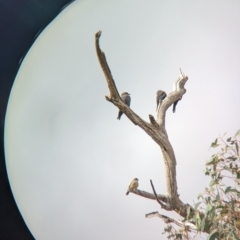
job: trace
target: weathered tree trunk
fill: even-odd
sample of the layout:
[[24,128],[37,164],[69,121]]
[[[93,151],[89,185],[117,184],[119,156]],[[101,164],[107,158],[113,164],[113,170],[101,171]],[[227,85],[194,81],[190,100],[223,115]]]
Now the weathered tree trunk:
[[[160,194],[156,195],[138,189],[132,191],[133,193],[143,197],[156,200],[156,196],[158,201],[162,208],[169,211],[175,211],[181,216],[185,218],[187,215],[187,209],[193,210],[191,206],[183,203],[179,197],[176,176],[176,160],[173,148],[168,138],[167,132],[165,128],[165,120],[166,112],[171,105],[182,98],[182,96],[186,93],[186,89],[184,87],[188,79],[188,77],[180,71],[181,74],[175,83],[176,87],[176,90],[168,94],[166,98],[162,102],[160,106],[157,110],[157,120],[151,115],[149,115],[150,123],[147,122],[142,119],[125,104],[122,100],[119,94],[115,83],[109,67],[106,60],[105,54],[101,50],[99,45],[99,41],[101,34],[101,30],[95,34],[95,43],[98,59],[104,73],[108,86],[111,95],[104,97],[109,101],[117,107],[136,125],[143,129],[159,146],[162,152],[164,160],[166,175],[167,195]],[[170,222],[174,222],[174,220],[158,213],[154,212],[146,215],[146,217],[150,217],[155,216],[162,218],[166,223],[166,218]],[[193,230],[194,228],[194,224],[191,224]]]

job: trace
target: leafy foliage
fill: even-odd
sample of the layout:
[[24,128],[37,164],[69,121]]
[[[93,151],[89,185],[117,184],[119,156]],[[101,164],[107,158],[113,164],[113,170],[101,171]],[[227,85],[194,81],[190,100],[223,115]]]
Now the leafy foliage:
[[167,234],[169,239],[184,239],[188,240],[193,239],[198,239],[203,232],[208,233],[208,240],[213,240],[217,239],[222,240],[240,240],[240,153],[239,149],[240,145],[240,129],[234,136],[225,140],[221,137],[217,138],[211,145],[211,148],[217,148],[218,152],[212,156],[210,160],[206,164],[205,175],[211,178],[209,185],[203,193],[199,194],[198,199],[199,201],[193,207],[194,211],[188,211],[187,218],[182,220],[183,222],[187,221],[193,223],[196,227],[197,230],[193,233],[189,234],[191,229],[184,228],[176,229],[172,226],[164,229]]

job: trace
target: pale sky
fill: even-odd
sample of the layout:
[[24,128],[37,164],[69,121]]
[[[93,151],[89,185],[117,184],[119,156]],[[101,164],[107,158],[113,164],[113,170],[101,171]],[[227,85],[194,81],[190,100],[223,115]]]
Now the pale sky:
[[59,15],[39,36],[23,61],[12,90],[7,111],[5,130],[5,144],[7,168],[13,193],[21,213],[28,227],[36,239],[45,240],[81,240],[104,239],[127,240],[166,239],[166,235],[162,235],[164,224],[159,218],[146,219],[144,214],[155,211],[172,216],[171,213],[161,210],[157,202],[140,197],[133,194],[125,195],[129,183],[136,176],[139,180],[139,189],[151,192],[150,179],[154,182],[157,193],[166,194],[164,165],[161,151],[153,140],[124,116],[118,122],[117,117],[118,109],[112,104],[106,101],[104,96],[109,94],[105,78],[98,62],[95,51],[94,38],[96,32],[102,30],[100,45],[105,54],[120,94],[125,91],[131,93],[131,109],[148,122],[148,114],[155,114],[156,105],[155,101],[156,91],[161,89],[171,93],[173,84],[179,75],[179,65],[190,78],[185,86],[187,92],[177,106],[176,113],[172,114],[172,107],[167,112],[166,127],[176,155],[178,188],[181,199],[186,203],[192,204],[207,185],[210,179],[204,176],[205,163],[213,153],[209,148],[212,141],[226,132],[229,137],[239,129],[240,115],[239,108],[240,92],[240,2],[236,0],[229,1],[221,0],[203,1],[181,0],[154,0],[150,1],[132,0],[87,0],[75,2],[62,11]]

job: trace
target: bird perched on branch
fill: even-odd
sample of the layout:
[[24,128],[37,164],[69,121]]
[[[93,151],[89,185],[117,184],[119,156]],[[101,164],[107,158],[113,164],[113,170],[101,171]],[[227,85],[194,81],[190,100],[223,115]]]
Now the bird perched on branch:
[[161,90],[158,90],[156,93],[156,100],[157,106],[156,111],[158,108],[159,107],[160,107],[162,102],[166,97],[167,96],[165,92]]
[[138,178],[134,178],[130,184],[128,188],[128,190],[126,194],[127,196],[129,194],[129,190],[130,191],[137,189],[139,185],[138,180]]
[[[121,97],[124,103],[129,107],[130,106],[131,98],[129,93],[125,92],[124,91],[121,95]],[[120,119],[123,113],[120,109],[118,115],[117,119],[121,120]]]

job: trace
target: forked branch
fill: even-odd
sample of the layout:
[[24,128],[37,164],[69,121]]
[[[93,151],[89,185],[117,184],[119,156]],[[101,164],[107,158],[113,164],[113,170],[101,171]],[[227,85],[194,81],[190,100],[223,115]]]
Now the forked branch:
[[[169,93],[163,101],[161,105],[158,109],[156,121],[153,116],[149,114],[150,124],[142,119],[123,102],[119,94],[115,83],[113,78],[109,67],[107,63],[105,55],[100,48],[99,44],[99,40],[101,35],[101,30],[95,34],[95,44],[98,58],[106,79],[110,93],[109,96],[106,96],[106,99],[111,102],[121,110],[133,123],[141,128],[158,144],[161,149],[163,155],[165,166],[166,174],[167,196],[162,198],[167,205],[163,204],[164,208],[178,212],[181,216],[186,217],[187,214],[186,205],[180,200],[178,192],[176,177],[176,162],[175,155],[167,134],[165,127],[165,117],[167,109],[175,102],[181,99],[184,94],[185,94],[186,90],[184,87],[186,82],[187,82],[188,78],[184,73],[180,72],[181,73],[175,84],[176,88],[173,92]],[[132,191],[132,192],[141,196],[145,197],[150,195],[145,192],[137,190]],[[153,195],[154,199],[157,198]]]

